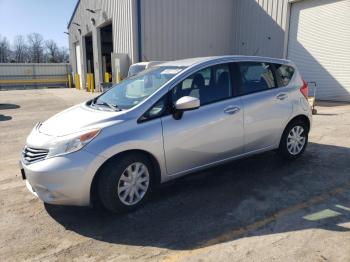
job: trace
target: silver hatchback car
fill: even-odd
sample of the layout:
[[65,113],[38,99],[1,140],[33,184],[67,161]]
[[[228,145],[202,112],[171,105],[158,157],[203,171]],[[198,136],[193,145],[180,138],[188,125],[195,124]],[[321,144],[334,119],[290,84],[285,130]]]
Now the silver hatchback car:
[[35,126],[28,138],[22,154],[21,165],[22,175],[26,182],[28,189],[46,203],[84,206],[99,202],[107,209],[113,212],[127,211],[136,208],[144,202],[154,186],[190,173],[236,159],[271,150],[275,150],[286,159],[292,160],[300,156],[306,148],[311,124],[311,110],[307,100],[308,88],[292,61],[260,57],[231,56],[188,59],[165,63],[147,70],[122,82],[94,99],[70,108]]

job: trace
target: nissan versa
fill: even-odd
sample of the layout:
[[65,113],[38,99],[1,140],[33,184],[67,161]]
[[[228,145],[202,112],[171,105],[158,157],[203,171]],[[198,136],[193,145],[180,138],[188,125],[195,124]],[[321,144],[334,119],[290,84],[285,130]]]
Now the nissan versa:
[[27,139],[20,162],[22,174],[28,188],[44,202],[54,204],[83,206],[93,204],[96,200],[112,212],[128,211],[137,207],[145,201],[154,186],[193,172],[229,161],[270,150],[274,150],[287,160],[292,160],[300,156],[306,148],[311,124],[311,110],[307,100],[308,85],[303,81],[294,63],[290,61],[259,57],[231,56],[188,59],[165,63],[142,72],[125,80],[108,91],[89,101],[72,107],[35,126]]

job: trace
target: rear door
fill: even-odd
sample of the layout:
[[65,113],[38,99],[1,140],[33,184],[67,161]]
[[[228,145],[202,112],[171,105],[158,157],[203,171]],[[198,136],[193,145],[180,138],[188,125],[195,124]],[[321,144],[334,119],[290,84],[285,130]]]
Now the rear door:
[[238,64],[240,76],[240,93],[242,100],[244,111],[244,132],[245,136],[244,141],[244,152],[246,153],[271,147],[278,145],[281,133],[292,113],[293,109],[291,101],[292,89],[287,87],[280,87],[279,80],[277,81],[274,65],[268,63],[258,62],[242,62]]

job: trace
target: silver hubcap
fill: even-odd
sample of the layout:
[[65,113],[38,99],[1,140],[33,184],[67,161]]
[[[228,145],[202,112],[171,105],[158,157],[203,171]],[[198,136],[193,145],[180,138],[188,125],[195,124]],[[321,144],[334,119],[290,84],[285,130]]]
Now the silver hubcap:
[[293,127],[288,136],[287,141],[287,148],[290,154],[295,155],[299,154],[302,150],[305,144],[306,140],[303,127],[299,126],[294,126],[296,127]]
[[127,167],[124,171],[119,180],[118,185],[118,196],[122,203],[126,205],[134,205],[142,200],[148,190],[150,178],[149,174],[148,169],[144,164],[139,162],[135,162]]

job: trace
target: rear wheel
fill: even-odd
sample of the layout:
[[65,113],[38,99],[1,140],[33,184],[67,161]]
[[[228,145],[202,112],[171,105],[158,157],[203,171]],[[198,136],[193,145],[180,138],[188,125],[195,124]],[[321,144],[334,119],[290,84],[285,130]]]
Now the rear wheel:
[[308,141],[308,131],[309,133],[308,127],[304,121],[300,120],[297,120],[290,123],[286,128],[283,134],[280,142],[279,151],[284,158],[288,160],[296,159],[303,154],[307,145]]
[[99,197],[104,207],[111,212],[120,212],[132,210],[142,205],[150,193],[153,180],[153,169],[151,163],[147,157],[141,154],[135,153],[137,154],[129,154],[116,159],[112,162],[108,163],[106,167],[103,169],[99,178],[98,189]]

